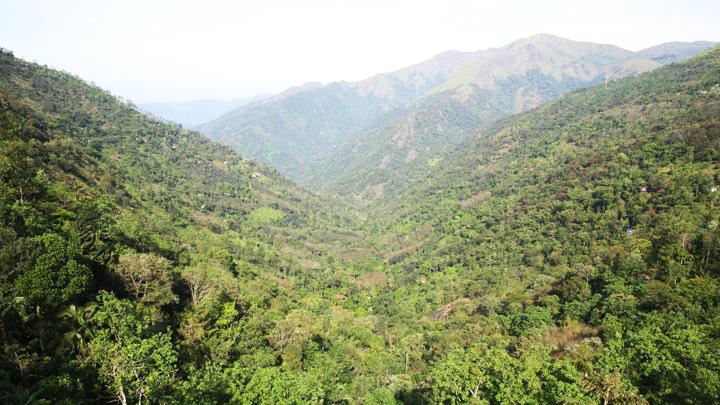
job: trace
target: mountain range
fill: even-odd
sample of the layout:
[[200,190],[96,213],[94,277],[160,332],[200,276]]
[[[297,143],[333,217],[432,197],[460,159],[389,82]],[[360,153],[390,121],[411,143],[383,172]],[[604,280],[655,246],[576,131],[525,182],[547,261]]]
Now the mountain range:
[[381,197],[387,188],[413,177],[421,177],[458,145],[470,138],[480,128],[501,118],[531,109],[570,91],[641,73],[709,48],[713,43],[705,42],[665,44],[635,53],[614,46],[572,41],[545,34],[539,34],[502,47],[475,52],[447,52],[413,66],[358,82],[339,82],[326,85],[308,84],[239,108],[198,127],[202,133],[247,155],[276,167],[282,174],[314,190],[332,191],[366,201]]

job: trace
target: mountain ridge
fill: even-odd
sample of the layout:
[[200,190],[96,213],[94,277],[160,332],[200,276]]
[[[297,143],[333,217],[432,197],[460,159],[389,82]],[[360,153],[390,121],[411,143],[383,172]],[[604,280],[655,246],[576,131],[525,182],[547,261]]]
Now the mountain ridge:
[[[240,108],[198,128],[209,137],[276,167],[285,175],[313,189],[336,192],[362,200],[377,194],[385,182],[418,170],[423,171],[419,161],[434,163],[481,126],[508,115],[532,108],[573,89],[647,71],[659,67],[659,63],[613,45],[573,41],[547,34],[538,34],[500,47],[473,52],[448,51],[407,68],[373,76],[360,82],[339,82],[316,86],[307,91],[299,89],[284,97]],[[429,117],[415,122],[413,132],[423,134],[418,138],[397,135],[406,140],[401,148],[391,139],[418,115]],[[428,127],[430,121],[442,124],[443,128]]]
[[[230,112],[215,120],[199,126],[199,130],[216,140],[220,140],[266,162],[274,161],[286,175],[297,169],[298,165],[327,154],[348,142],[351,134],[372,124],[380,117],[405,104],[437,83],[446,75],[454,71],[451,65],[467,63],[477,56],[469,53],[443,53],[420,63],[388,73],[378,74],[360,82],[309,83],[289,89],[272,98],[245,106]],[[238,131],[239,137],[228,137],[223,134],[228,131]],[[293,117],[294,121],[286,120],[282,117]],[[255,139],[258,134],[262,137],[262,141]]]
[[689,57],[697,53],[715,46],[718,42],[705,41],[683,42],[676,42],[678,41],[664,43],[638,51],[637,53],[648,58],[665,64],[680,61]]
[[[312,167],[310,182],[330,191],[353,195],[362,202],[383,196],[387,188],[431,169],[443,156],[472,135],[479,128],[503,117],[536,107],[568,91],[598,84],[616,78],[648,71],[661,65],[615,46],[571,41],[549,35],[536,35],[486,52],[479,61],[463,69],[432,90],[396,121],[369,133],[359,133],[356,143]],[[325,173],[341,173],[331,177]],[[427,118],[418,120],[418,114]]]

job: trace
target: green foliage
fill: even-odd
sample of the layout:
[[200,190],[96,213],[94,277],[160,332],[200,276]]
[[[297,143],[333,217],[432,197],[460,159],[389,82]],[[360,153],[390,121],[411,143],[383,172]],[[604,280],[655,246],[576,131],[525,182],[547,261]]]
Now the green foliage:
[[[0,372],[3,388],[35,400],[89,402],[110,396],[128,400],[166,401],[175,396],[173,387],[195,366],[202,369],[207,359],[217,359],[222,369],[238,360],[245,366],[272,367],[277,363],[268,337],[279,315],[265,316],[276,300],[286,302],[297,293],[293,286],[318,282],[319,275],[310,272],[329,261],[341,267],[345,260],[332,258],[366,245],[359,235],[340,232],[356,220],[332,201],[321,200],[279,177],[274,171],[244,159],[194,133],[147,116],[101,90],[67,74],[21,61],[6,52],[0,53],[0,253]],[[88,304],[104,289],[130,301],[98,297],[99,307]],[[345,237],[345,245],[334,245],[334,234]],[[125,311],[129,324],[121,323]]]
[[119,300],[110,294],[102,292],[98,297],[98,307],[92,319],[95,325],[92,339],[89,344],[89,360],[97,365],[99,377],[120,403],[148,401],[159,402],[165,398],[174,384],[176,356],[169,333],[151,331],[153,326],[148,315],[137,309],[131,303]]
[[172,289],[173,281],[169,261],[161,257],[151,254],[140,254],[126,253],[120,255],[117,263],[114,268],[115,272],[124,285],[125,289],[133,298],[142,303],[161,306],[167,304],[177,301],[177,297],[173,293]]
[[580,403],[591,400],[591,396],[580,387],[581,377],[571,365],[563,361],[551,362],[547,353],[541,348],[534,348],[530,351],[521,353],[520,357],[513,357],[502,347],[491,347],[485,344],[477,344],[464,349],[457,349],[432,367],[428,384],[431,388],[433,403],[565,403],[569,402]]
[[268,207],[259,207],[252,211],[249,215],[250,221],[254,223],[262,225],[272,223],[282,219],[284,215],[282,211]]
[[231,401],[246,403],[279,404],[321,403],[324,394],[320,385],[308,378],[303,379],[294,374],[281,372],[279,368],[274,367],[272,368],[263,368],[256,371],[248,382],[241,396],[232,398]]
[[0,53],[0,386],[0,402],[85,403],[111,398],[119,402],[182,403],[717,403],[720,399],[720,234],[717,186],[720,182],[720,50],[636,78],[617,81],[568,95],[534,111],[491,125],[429,172],[357,213],[329,198],[313,196],[262,167],[179,127],[154,120],[76,78]]
[[15,282],[15,287],[19,295],[23,297],[30,303],[38,307],[38,316],[40,313],[40,307],[58,308],[67,305],[72,299],[77,298],[87,291],[90,286],[92,276],[87,267],[77,261],[77,257],[62,237],[56,234],[44,234],[33,239],[38,245],[37,253],[33,266],[18,276]]

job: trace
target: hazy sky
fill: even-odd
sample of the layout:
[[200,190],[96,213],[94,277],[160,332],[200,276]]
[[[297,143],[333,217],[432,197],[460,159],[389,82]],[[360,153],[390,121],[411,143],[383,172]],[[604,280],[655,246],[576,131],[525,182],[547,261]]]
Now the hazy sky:
[[340,0],[178,1],[93,0],[81,1],[0,0],[0,46],[11,49],[17,56],[71,72],[135,102],[184,100],[203,98],[233,98],[280,90],[309,81],[359,80],[376,73],[394,70],[423,60],[449,49],[469,51],[501,46],[516,39],[543,32],[571,39],[614,44],[634,51],[666,41],[720,40],[720,0],[698,1],[613,1],[538,1],[466,1],[380,0],[344,1]]

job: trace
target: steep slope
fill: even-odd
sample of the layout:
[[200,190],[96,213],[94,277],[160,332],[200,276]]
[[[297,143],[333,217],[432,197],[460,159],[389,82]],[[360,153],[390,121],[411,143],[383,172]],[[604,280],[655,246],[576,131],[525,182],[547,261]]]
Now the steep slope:
[[341,82],[324,85],[310,83],[287,91],[274,97],[242,107],[206,124],[199,126],[199,130],[211,138],[231,146],[245,155],[258,159],[275,167],[282,173],[296,180],[303,179],[303,169],[311,162],[343,146],[352,139],[353,134],[371,125],[379,118],[421,96],[464,66],[478,59],[478,54],[453,51],[442,54],[422,63],[390,73],[377,75],[360,82]]
[[[326,284],[325,277],[352,280],[345,257],[362,258],[364,242],[353,229],[353,216],[328,200],[318,198],[278,175],[274,170],[248,160],[194,132],[152,118],[98,88],[68,74],[22,61],[0,48],[0,292],[0,403],[90,403],[102,400],[167,402],[187,368],[226,353],[273,353],[266,336],[299,297],[300,288]],[[230,339],[221,344],[208,334],[222,312],[226,320],[247,333],[260,333],[258,341],[243,340],[244,350]],[[271,354],[264,360],[258,358],[255,367],[272,366]],[[202,333],[207,346],[192,339]]]
[[[369,215],[386,236],[392,285],[378,301],[387,317],[424,313],[446,327],[427,350],[440,352],[424,380],[427,396],[436,402],[484,399],[512,402],[531,402],[551,392],[534,374],[554,373],[542,363],[565,364],[583,375],[581,385],[607,400],[622,398],[637,403],[716,403],[720,398],[720,355],[717,323],[720,319],[720,227],[720,48],[683,63],[674,64],[634,78],[624,79],[567,95],[536,110],[503,120],[481,131],[474,140],[458,149],[440,169],[419,184],[409,185],[381,210]],[[568,402],[546,398],[537,402]],[[462,349],[447,349],[454,342]]]
[[139,105],[140,109],[167,120],[179,123],[185,127],[192,127],[209,121],[219,117],[224,114],[239,107],[269,96],[270,95],[260,95],[252,97],[235,99],[227,101],[221,100],[196,100],[181,102],[158,102],[144,103]]
[[673,42],[665,43],[642,50],[636,53],[641,56],[652,60],[662,64],[672,63],[684,60],[713,47],[717,43],[706,41],[696,41],[694,42]]
[[456,146],[471,137],[477,129],[500,118],[539,106],[569,91],[644,72],[660,66],[655,62],[641,58],[633,53],[614,46],[571,41],[549,35],[537,35],[500,48],[486,51],[480,60],[467,66],[430,91],[428,95],[409,107],[397,117],[357,136],[354,143],[316,164],[313,168],[310,182],[344,194],[354,194],[361,200],[371,200],[389,192],[397,185],[421,176]]
[[[299,231],[307,232],[312,230],[304,227],[325,214],[311,207],[322,207],[320,200],[280,176],[272,169],[241,157],[228,148],[212,143],[199,134],[151,118],[118,101],[107,93],[61,73],[17,60],[3,53],[2,89],[5,102],[21,116],[31,114],[35,117],[25,117],[23,127],[39,120],[41,143],[47,150],[44,154],[57,155],[55,160],[35,162],[33,167],[49,166],[45,171],[78,188],[81,195],[105,191],[125,197],[111,205],[130,213],[141,207],[139,214],[156,215],[164,221],[181,221],[204,226],[218,233],[231,229],[265,239],[265,243],[273,243],[272,237]],[[277,211],[279,221],[253,225],[252,212],[258,209]],[[72,149],[66,162],[62,161],[63,153],[51,150],[59,145]],[[269,239],[262,225],[278,225]]]

